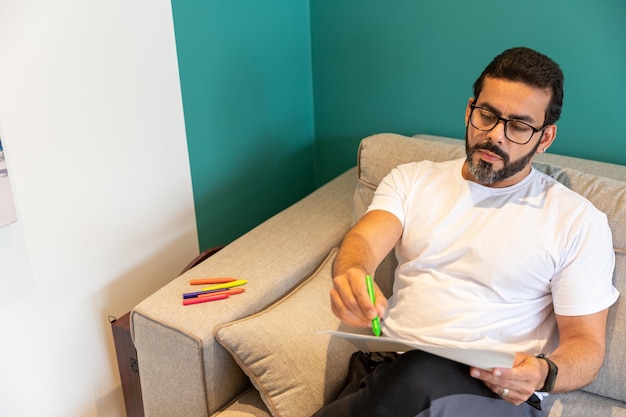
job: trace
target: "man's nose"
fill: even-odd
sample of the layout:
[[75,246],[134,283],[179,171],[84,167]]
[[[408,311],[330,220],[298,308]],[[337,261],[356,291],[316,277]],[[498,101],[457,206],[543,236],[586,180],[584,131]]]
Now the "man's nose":
[[498,120],[498,121],[491,131],[488,132],[488,138],[494,142],[499,143],[503,143],[506,138],[506,120]]

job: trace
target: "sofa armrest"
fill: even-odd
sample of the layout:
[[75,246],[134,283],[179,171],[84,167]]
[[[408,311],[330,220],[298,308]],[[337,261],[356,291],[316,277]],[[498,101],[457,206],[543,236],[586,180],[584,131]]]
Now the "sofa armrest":
[[[230,356],[214,339],[213,327],[259,312],[285,295],[317,268],[332,248],[339,245],[352,220],[352,199],[356,182],[356,170],[353,168],[231,243],[210,258],[180,276],[136,306],[131,313],[132,334],[138,354],[145,413],[146,417],[179,415],[205,417],[220,409],[249,386],[249,381]],[[181,295],[192,290],[188,282],[192,277],[231,276],[248,280],[245,292],[224,301],[187,306],[182,306]]]

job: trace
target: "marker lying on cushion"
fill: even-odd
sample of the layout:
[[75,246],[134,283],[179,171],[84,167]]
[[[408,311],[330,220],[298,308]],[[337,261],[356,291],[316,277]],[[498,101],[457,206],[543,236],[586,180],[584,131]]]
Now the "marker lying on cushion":
[[232,282],[237,280],[236,278],[226,277],[222,278],[205,278],[191,279],[190,281],[190,285],[208,285],[225,283]]
[[236,288],[232,289],[217,289],[205,291],[192,292],[183,294],[183,298],[186,299],[213,295],[217,293],[226,293],[231,295],[240,293],[245,290],[242,288]]
[[218,294],[214,294],[211,296],[204,297],[200,298],[200,297],[193,298],[183,299],[183,305],[189,305],[207,302],[220,300],[228,298],[231,295],[227,294],[220,293]]
[[246,280],[240,279],[242,280],[236,280],[231,282],[214,285],[202,288],[202,291],[207,291],[237,287],[243,285],[247,283],[247,280]]
[[200,298],[210,297],[217,294],[224,294],[233,295],[242,293],[246,290],[243,288],[233,288],[231,289],[213,290],[209,292],[198,295],[197,297]]
[[220,284],[215,285],[208,287],[203,288],[201,291],[192,292],[183,294],[184,299],[190,298],[194,298],[204,294],[208,294],[213,293],[234,287],[238,287],[244,285],[248,280],[236,280],[231,282]]

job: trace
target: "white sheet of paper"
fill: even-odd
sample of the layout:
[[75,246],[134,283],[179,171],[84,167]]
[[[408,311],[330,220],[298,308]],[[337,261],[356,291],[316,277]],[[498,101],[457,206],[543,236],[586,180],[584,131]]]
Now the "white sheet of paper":
[[387,337],[380,337],[356,334],[338,331],[323,331],[318,334],[327,334],[341,337],[349,341],[353,344],[360,350],[366,352],[386,351],[397,352],[404,352],[412,350],[421,350],[433,354],[471,366],[483,369],[502,368],[512,368],[515,356],[513,353],[487,350],[478,350],[427,345],[409,341],[398,340]]

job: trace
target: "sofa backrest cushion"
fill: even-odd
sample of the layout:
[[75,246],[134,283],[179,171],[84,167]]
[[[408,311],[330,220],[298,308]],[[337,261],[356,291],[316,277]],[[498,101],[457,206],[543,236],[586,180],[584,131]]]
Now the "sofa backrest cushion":
[[[626,178],[626,167],[581,159],[546,154],[533,164],[535,168],[555,178],[565,185],[586,198],[607,215],[613,236],[613,242],[616,253],[616,266],[614,276],[614,284],[622,295],[626,292],[626,183],[615,179]],[[404,163],[423,160],[441,161],[465,157],[464,142],[455,139],[424,135],[409,137],[393,134],[379,134],[363,139],[360,145],[358,159],[358,181],[354,197],[353,215],[355,221],[363,215],[372,200],[375,190],[382,179],[395,167]],[[603,367],[596,381],[584,389],[590,392],[626,401],[626,393],[623,389],[622,374],[626,366],[626,358],[621,352],[626,346],[626,304],[620,300],[611,307],[607,328],[607,356]],[[395,263],[391,253],[376,272],[376,281],[387,295],[391,293]],[[591,172],[582,172],[573,168],[585,169]]]

